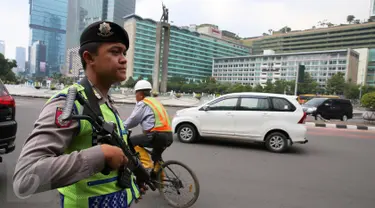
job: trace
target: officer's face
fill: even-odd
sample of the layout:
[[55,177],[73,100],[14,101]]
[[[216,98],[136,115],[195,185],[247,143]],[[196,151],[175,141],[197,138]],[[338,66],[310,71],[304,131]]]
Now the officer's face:
[[96,56],[92,66],[95,72],[102,78],[113,83],[120,82],[126,80],[127,59],[125,58],[126,54],[126,48],[124,44],[120,43],[104,43],[99,47],[97,56]]

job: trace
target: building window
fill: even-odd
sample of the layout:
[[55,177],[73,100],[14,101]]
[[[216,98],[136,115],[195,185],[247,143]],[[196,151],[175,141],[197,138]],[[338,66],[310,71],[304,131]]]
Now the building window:
[[328,63],[332,65],[337,64],[337,61],[331,61]]

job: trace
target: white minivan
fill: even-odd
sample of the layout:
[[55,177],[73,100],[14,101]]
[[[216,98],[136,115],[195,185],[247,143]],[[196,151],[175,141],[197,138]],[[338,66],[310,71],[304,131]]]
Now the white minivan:
[[178,137],[181,142],[188,143],[196,142],[199,137],[215,137],[231,139],[240,139],[264,143],[268,150],[279,153],[287,150],[293,143],[307,143],[306,134],[307,130],[305,125],[306,115],[298,101],[296,96],[292,96],[280,94],[260,93],[247,92],[245,93],[233,93],[224,95],[210,101],[200,106],[184,109],[177,111],[172,121],[172,127],[174,132]]

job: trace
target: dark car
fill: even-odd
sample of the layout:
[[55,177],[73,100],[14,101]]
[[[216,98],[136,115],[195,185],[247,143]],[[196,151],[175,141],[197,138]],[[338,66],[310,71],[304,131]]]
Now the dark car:
[[[0,79],[0,155],[9,153],[13,151],[14,151],[15,147],[14,141],[15,141],[17,129],[17,123],[15,119],[15,101],[13,97],[9,95],[9,93],[2,81]],[[1,161],[1,156],[0,158],[0,163]]]
[[330,119],[339,119],[343,121],[353,118],[353,107],[350,101],[351,100],[336,98],[314,98],[303,104],[303,108],[306,113],[310,115],[315,116],[316,118],[320,116],[325,119],[329,120]]

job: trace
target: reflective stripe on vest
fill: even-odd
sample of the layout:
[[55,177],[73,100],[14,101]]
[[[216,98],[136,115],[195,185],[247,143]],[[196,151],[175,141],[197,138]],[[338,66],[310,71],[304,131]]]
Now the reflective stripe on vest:
[[151,97],[147,97],[142,101],[146,104],[151,108],[154,113],[155,117],[155,125],[153,129],[150,130],[152,131],[167,132],[172,130],[169,117],[165,109],[161,103],[156,99]]
[[[126,208],[132,203],[135,198],[139,198],[140,194],[138,187],[132,179],[132,188],[123,190],[116,186],[118,173],[117,171],[113,171],[108,175],[103,175],[102,173],[98,173],[90,177],[77,182],[71,185],[62,188],[58,188],[61,198],[61,206],[70,208],[107,207],[113,207]],[[75,151],[78,151],[92,147],[92,125],[87,121],[81,120],[79,124],[80,128],[79,134],[73,138],[69,146],[65,149],[65,155]],[[123,136],[123,139],[127,142],[127,136],[126,131],[118,115],[116,115],[105,103],[100,105],[101,110],[105,121],[114,122],[118,128],[118,134]],[[54,98],[60,96],[66,96],[68,88],[66,88],[50,98],[47,103],[51,101]],[[82,111],[82,107],[77,100],[74,105],[76,109],[81,115]],[[84,97],[87,98],[84,92],[84,88],[78,84],[74,84]],[[134,174],[132,177],[135,179]]]

